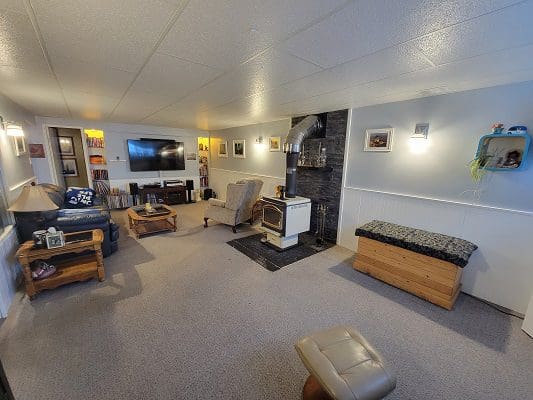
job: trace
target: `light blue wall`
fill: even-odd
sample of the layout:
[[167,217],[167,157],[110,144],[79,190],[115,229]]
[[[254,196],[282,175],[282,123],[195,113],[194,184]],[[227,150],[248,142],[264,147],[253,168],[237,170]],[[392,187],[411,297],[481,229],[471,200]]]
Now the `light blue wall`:
[[[236,171],[251,174],[284,177],[285,173],[285,155],[282,151],[278,152],[270,152],[268,147],[269,145],[269,137],[274,136],[279,136],[283,141],[287,135],[290,128],[290,119],[283,120],[260,124],[251,125],[214,131],[210,131],[211,144],[210,149],[211,167],[231,171]],[[246,159],[233,158],[232,147],[232,139],[246,139]],[[218,158],[218,144],[221,140],[227,141],[228,147],[228,158]],[[263,146],[256,144],[256,140],[259,136],[263,136]]]
[[[479,204],[519,210],[533,211],[533,152],[529,153],[527,170],[519,171],[509,171],[488,173],[480,187],[479,200],[472,192],[477,186],[471,181],[468,164],[475,156],[479,138],[490,131],[493,122],[503,122],[506,128],[515,125],[527,125],[533,135],[533,82],[516,84],[367,107],[352,110],[352,124],[345,186],[463,202],[475,202]],[[363,152],[365,129],[389,126],[394,127],[393,147],[390,153]],[[418,121],[430,123],[429,136],[430,148],[424,154],[412,154],[408,143]]]

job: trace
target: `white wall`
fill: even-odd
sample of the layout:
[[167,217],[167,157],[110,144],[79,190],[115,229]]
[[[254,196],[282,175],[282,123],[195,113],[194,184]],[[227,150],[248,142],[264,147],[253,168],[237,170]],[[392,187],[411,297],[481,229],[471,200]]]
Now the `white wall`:
[[[479,247],[464,270],[463,291],[524,314],[533,290],[533,269],[531,245],[533,234],[533,175],[532,154],[528,157],[529,166],[524,171],[508,171],[491,173],[485,178],[478,196],[473,193],[477,186],[471,181],[467,164],[475,155],[479,137],[489,132],[492,123],[500,121],[508,127],[512,125],[527,125],[533,130],[533,83],[530,82],[356,109],[352,110],[347,148],[339,238],[339,244],[355,251],[358,246],[354,234],[356,228],[374,218],[460,237],[476,243]],[[395,130],[392,153],[363,152],[365,128],[378,128],[391,125]],[[417,122],[429,122],[430,147],[425,154],[412,154],[408,142]]]
[[[32,168],[31,161],[28,154],[17,156],[15,150],[13,139],[4,134],[0,134],[0,171],[1,175],[0,184],[3,184],[6,203],[11,204],[17,199],[22,187],[35,179]],[[18,247],[15,230],[9,225],[0,236],[0,317],[5,317],[16,291],[16,279],[20,269],[14,255]],[[6,122],[11,121],[21,124],[26,135],[31,135],[35,129],[34,116],[22,107],[0,94],[0,114]]]
[[[45,143],[48,147],[46,153],[50,155],[50,150],[44,134],[46,126],[57,126],[76,127],[84,129],[100,129],[104,131],[106,144],[105,153],[111,186],[126,189],[129,182],[146,183],[168,179],[178,178],[182,180],[191,179],[195,180],[195,187],[199,187],[198,160],[186,161],[186,169],[182,171],[169,171],[133,172],[129,170],[129,161],[127,147],[127,139],[135,139],[143,137],[149,137],[174,140],[184,142],[186,152],[197,152],[197,136],[207,136],[207,132],[198,130],[151,126],[145,125],[122,124],[57,118],[37,117],[36,119],[39,130],[32,139],[36,143]],[[51,167],[47,161],[36,173],[39,182],[53,182]]]
[[[261,179],[264,183],[261,193],[268,194],[273,194],[277,185],[283,185],[285,180],[285,154],[281,152],[269,152],[269,136],[285,138],[290,128],[290,119],[278,121],[232,128],[210,132],[210,157],[209,180],[210,186],[217,194],[219,198],[225,199],[227,184],[240,179],[251,178]],[[232,140],[241,139],[246,140],[246,159],[233,158]],[[228,149],[228,158],[218,158],[218,145],[221,141],[227,141]],[[259,136],[263,136],[263,145],[256,144],[256,140]]]

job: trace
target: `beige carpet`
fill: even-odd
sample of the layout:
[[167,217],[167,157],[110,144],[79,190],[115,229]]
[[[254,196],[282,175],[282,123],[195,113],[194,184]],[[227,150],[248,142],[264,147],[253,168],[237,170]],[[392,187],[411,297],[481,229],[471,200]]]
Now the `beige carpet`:
[[[21,295],[16,299],[9,316],[0,329],[0,354],[17,400],[60,399],[298,399],[307,374],[292,346],[298,337],[318,329],[340,324],[355,325],[386,357],[398,374],[398,386],[390,399],[530,399],[532,390],[533,341],[520,330],[520,320],[500,313],[470,297],[461,295],[454,311],[449,312],[357,272],[351,268],[352,253],[337,246],[271,273],[226,244],[229,239],[254,233],[251,227],[244,225],[235,236],[229,227],[219,225],[201,228],[204,203],[177,206],[181,231],[136,240],[122,227],[119,252],[105,259],[107,280],[102,283],[92,281],[71,285],[42,293],[32,302]],[[116,212],[113,217],[122,224],[125,220],[125,212]]]

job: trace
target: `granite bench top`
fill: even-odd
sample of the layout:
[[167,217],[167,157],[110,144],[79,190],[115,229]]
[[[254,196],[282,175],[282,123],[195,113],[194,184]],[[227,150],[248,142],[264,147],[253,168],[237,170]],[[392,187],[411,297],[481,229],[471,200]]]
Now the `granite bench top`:
[[477,248],[477,245],[463,239],[458,238],[446,235],[408,227],[382,221],[374,220],[356,229],[355,235],[364,237],[389,244],[452,263],[462,268],[466,266],[471,255]]

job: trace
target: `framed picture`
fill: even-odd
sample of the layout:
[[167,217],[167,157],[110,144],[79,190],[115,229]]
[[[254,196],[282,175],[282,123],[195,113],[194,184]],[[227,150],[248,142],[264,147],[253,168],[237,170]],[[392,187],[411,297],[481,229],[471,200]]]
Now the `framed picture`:
[[29,151],[31,159],[32,158],[45,158],[44,145],[42,144],[28,144]]
[[187,152],[186,155],[186,160],[196,160],[196,153],[194,152]]
[[227,142],[228,141],[221,141],[218,146],[218,157],[221,158],[226,158],[228,157]]
[[233,140],[233,157],[236,158],[246,158],[245,151],[245,140]]
[[277,152],[281,151],[281,137],[270,137],[269,140],[269,150],[272,152]]
[[46,233],[46,248],[51,249],[65,246],[65,242],[64,235],[62,231],[57,231],[59,232],[51,233]]
[[77,177],[78,175],[78,169],[76,159],[62,159],[63,176],[68,177]]
[[26,145],[24,136],[14,136],[13,138],[15,147],[15,151],[17,156],[20,156],[27,153]]
[[366,129],[365,143],[364,147],[364,151],[383,152],[390,152],[392,147],[393,128],[382,128],[380,129]]
[[65,136],[58,136],[59,146],[60,152],[62,156],[74,156],[75,154],[73,141],[73,137]]

